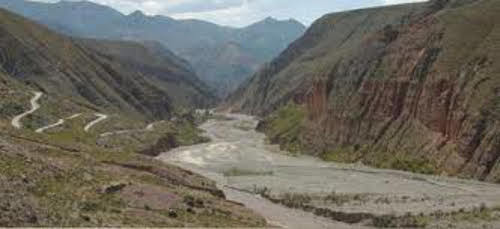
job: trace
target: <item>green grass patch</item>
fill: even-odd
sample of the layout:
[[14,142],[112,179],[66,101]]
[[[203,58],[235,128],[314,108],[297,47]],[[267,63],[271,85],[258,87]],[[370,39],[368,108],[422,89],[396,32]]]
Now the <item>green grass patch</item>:
[[287,105],[282,107],[276,111],[258,125],[257,129],[266,133],[272,143],[275,144],[277,143],[281,145],[283,149],[287,150],[294,154],[299,154],[302,150],[302,145],[300,142],[300,137],[301,127],[304,120],[306,116],[306,111],[302,106],[295,104],[291,103]]
[[175,131],[174,136],[175,134],[176,139],[181,146],[190,145],[196,144],[209,141],[209,139],[201,135],[203,132],[192,123],[188,121],[181,121],[176,123],[175,127]]
[[367,165],[373,166],[379,168],[401,170],[415,173],[426,174],[435,174],[437,170],[434,164],[429,159],[417,157],[406,153],[382,152],[376,151],[378,152],[371,151],[364,147],[357,147],[353,146],[351,147],[342,147],[325,152],[320,155],[323,160],[327,161],[343,163],[354,163],[360,161]]
[[363,154],[359,150],[355,150],[354,147],[341,147],[341,148],[330,150],[325,152],[320,155],[320,158],[326,161],[345,163],[353,163],[357,161],[361,158]]
[[227,177],[234,176],[270,176],[274,174],[274,172],[272,171],[255,171],[246,169],[242,169],[234,167],[223,172],[223,175]]
[[362,160],[363,163],[369,165],[380,168],[401,170],[415,173],[426,174],[435,174],[437,170],[435,166],[431,161],[427,159],[422,157],[414,156],[408,153],[401,153],[391,152],[368,153]]

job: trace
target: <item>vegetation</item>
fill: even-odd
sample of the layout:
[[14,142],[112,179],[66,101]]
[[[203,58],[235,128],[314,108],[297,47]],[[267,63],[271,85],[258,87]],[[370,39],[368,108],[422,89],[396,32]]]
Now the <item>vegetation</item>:
[[247,169],[243,169],[234,167],[223,172],[224,176],[228,177],[235,176],[268,176],[273,175],[273,171],[255,171]]
[[[121,142],[120,150],[112,146],[111,142],[103,143],[99,135],[82,131],[82,124],[87,119],[83,116],[69,122],[60,129],[46,134],[36,134],[28,129],[10,132],[0,131],[0,194],[10,198],[0,200],[0,208],[2,212],[0,219],[0,225],[11,226],[138,226],[166,227],[194,226],[213,227],[265,226],[265,220],[240,205],[226,201],[212,181],[174,166],[168,165],[135,153],[135,148],[128,148],[129,144],[126,140]],[[180,132],[179,138],[187,144],[192,141],[191,137],[196,135],[192,125],[187,125],[187,120],[174,123],[167,122],[151,133],[152,136],[160,136],[166,132]]]
[[350,202],[364,202],[368,199],[366,194],[351,194],[337,193],[334,191],[322,198],[324,202],[329,203],[333,203],[340,206]]
[[482,206],[474,208],[470,210],[461,209],[456,211],[448,212],[437,211],[426,215],[422,214],[415,215],[410,213],[400,216],[386,215],[374,217],[371,224],[376,227],[383,228],[425,228],[435,224],[444,223],[452,226],[457,224],[485,222],[489,222],[498,220],[499,208],[488,208],[483,205]]
[[298,154],[302,151],[302,147],[300,141],[300,136],[301,126],[306,116],[305,108],[299,105],[291,103],[282,107],[272,114],[258,125],[257,130],[264,132],[268,137],[273,144],[277,143],[281,145],[283,149],[284,149],[294,154]]
[[423,174],[436,174],[436,169],[431,161],[427,159],[411,156],[407,153],[398,153],[387,151],[386,152],[372,151],[369,149],[361,147],[349,147],[347,148],[342,148],[323,153],[320,156],[323,160],[344,163],[354,163],[360,161],[367,165],[373,166],[379,168],[393,169],[406,171]]
[[[500,34],[498,30],[500,19],[500,2],[493,0],[455,0],[445,1],[437,0],[423,3],[364,9],[326,15],[314,23],[305,35],[258,72],[230,98],[227,107],[263,116],[265,120],[275,120],[278,112],[293,101],[311,109],[309,119],[300,131],[300,138],[279,138],[282,131],[272,131],[280,128],[268,123],[267,133],[272,143],[279,143],[286,149],[299,149],[312,155],[320,155],[327,160],[347,162],[359,161],[374,166],[426,173],[444,173],[494,182],[499,180],[500,168],[497,158],[500,148],[498,144],[500,112],[498,88],[500,84]],[[364,146],[374,152],[351,150],[356,144]],[[484,160],[470,160],[480,157]],[[460,123],[468,123],[466,128]]]
[[[336,207],[331,205],[341,206],[348,203],[354,206],[372,201],[383,203],[390,200],[384,198],[373,199],[370,198],[369,194],[347,194],[332,192],[328,194],[286,193],[276,194],[272,194],[271,190],[265,187],[254,187],[254,192],[271,201],[292,208],[300,209],[309,212],[319,216],[330,218],[334,220],[351,224],[359,224],[381,228],[416,228],[439,227],[446,224],[447,227],[462,226],[466,223],[492,222],[496,222],[500,213],[500,208],[496,207],[488,207],[484,204],[468,209],[461,209],[448,212],[444,212],[440,210],[426,214],[422,213],[410,213],[402,214],[398,213],[390,214],[365,213],[361,212],[349,212],[335,211]],[[409,197],[401,197],[404,199]]]
[[328,161],[336,162],[349,163],[353,163],[358,161],[363,155],[363,154],[360,150],[356,151],[354,147],[348,147],[346,148],[340,148],[335,150],[331,150],[323,153],[320,156],[323,160]]
[[[45,94],[41,101],[41,108],[31,115],[22,120],[23,128],[15,129],[10,125],[11,117],[28,109],[32,89],[7,78],[0,72],[0,105],[7,104],[11,107],[23,107],[18,113],[0,115],[0,196],[0,226],[60,226],[115,227],[122,226],[145,227],[242,227],[259,227],[266,226],[265,220],[251,211],[238,204],[226,201],[222,192],[216,188],[214,182],[191,172],[152,159],[136,152],[152,147],[159,139],[172,135],[179,144],[191,144],[208,140],[203,137],[194,120],[185,114],[175,114],[176,118],[171,121],[156,122],[152,130],[146,131],[145,127],[149,124],[144,116],[116,112],[113,108],[102,109],[103,113],[111,114],[109,118],[95,126],[87,133],[82,128],[95,118],[93,107],[76,99],[67,99],[62,96]],[[42,134],[36,133],[33,130],[54,122],[61,117],[67,117],[82,112],[81,116],[67,121],[62,125],[48,130]],[[102,137],[101,133],[117,131],[118,130],[136,130],[131,132]],[[187,199],[186,194],[194,197],[194,205]]]
[[[401,153],[393,152],[389,149],[383,150],[371,150],[368,145],[354,145],[352,146],[335,148],[324,152],[318,155],[324,160],[328,161],[344,163],[350,163],[363,162],[364,164],[380,168],[394,169],[424,174],[433,174],[437,171],[431,160],[414,156],[408,153]],[[271,114],[260,123],[257,128],[260,131],[264,132],[267,136],[271,143],[277,143],[285,150],[289,151],[293,155],[310,152],[310,147],[304,146],[304,139],[301,138],[306,112],[302,106],[291,103],[280,108],[275,112]]]

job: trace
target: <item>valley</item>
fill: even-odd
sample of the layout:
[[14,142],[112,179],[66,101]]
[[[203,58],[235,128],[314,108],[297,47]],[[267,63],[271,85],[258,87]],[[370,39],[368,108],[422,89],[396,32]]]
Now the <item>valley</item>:
[[199,173],[217,182],[218,187],[224,191],[228,199],[240,202],[260,213],[271,223],[289,228],[344,228],[399,227],[419,227],[438,228],[442,227],[463,228],[496,228],[500,226],[500,185],[445,177],[424,175],[392,170],[375,169],[359,164],[348,164],[330,163],[306,156],[295,157],[286,152],[281,151],[278,146],[267,144],[265,135],[254,130],[258,122],[254,117],[242,115],[227,115],[227,119],[211,120],[200,126],[213,141],[203,144],[183,147],[161,154],[158,159]]
[[[72,1],[48,2],[17,0],[0,0],[0,227],[207,227],[240,228],[450,228],[467,229],[500,228],[500,6],[499,0],[433,0],[329,13],[316,20],[307,28],[294,18],[282,20],[269,17],[238,29],[196,19],[176,19],[163,15],[154,16],[137,9],[127,14],[99,1]],[[261,4],[268,1],[242,1],[242,9]],[[197,13],[211,12],[205,0]],[[225,1],[213,1],[217,13]],[[291,9],[275,6],[284,12]]]
[[84,226],[91,227],[191,227],[195,226],[216,227],[264,227],[268,224],[261,216],[238,203],[228,201],[212,181],[190,171],[152,159],[156,154],[180,146],[201,143],[207,140],[195,126],[206,118],[195,115],[192,109],[211,106],[218,100],[213,93],[182,60],[167,52],[151,49],[142,43],[82,39],[64,36],[34,22],[8,11],[0,9],[0,227],[51,227],[55,226],[64,227]]
[[244,28],[235,28],[217,25],[209,22],[194,19],[178,20],[162,15],[152,16],[138,10],[126,15],[108,6],[89,1],[64,1],[52,3],[22,0],[0,0],[0,7],[10,10],[47,26],[52,29],[65,35],[91,39],[133,41],[141,43],[159,53],[173,57],[181,64],[188,66],[207,84],[211,87],[219,97],[225,97],[241,83],[247,79],[264,64],[269,61],[285,49],[287,45],[302,35],[307,28],[296,20],[278,20],[270,17],[252,24]]

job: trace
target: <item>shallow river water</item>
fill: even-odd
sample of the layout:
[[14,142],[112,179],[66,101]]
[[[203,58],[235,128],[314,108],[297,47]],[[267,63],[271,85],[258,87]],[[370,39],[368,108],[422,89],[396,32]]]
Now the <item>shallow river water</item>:
[[171,163],[196,172],[216,181],[220,189],[224,191],[228,199],[240,202],[264,216],[271,224],[287,228],[360,228],[362,224],[352,225],[316,216],[311,213],[287,208],[250,193],[257,188],[266,188],[274,194],[287,193],[303,193],[325,195],[329,193],[362,194],[371,196],[375,199],[387,199],[383,205],[377,201],[336,206],[327,206],[342,212],[364,212],[374,214],[383,214],[428,213],[439,210],[448,211],[463,208],[472,208],[484,203],[494,206],[500,205],[500,185],[449,178],[413,174],[399,171],[375,169],[359,165],[350,165],[324,162],[313,157],[291,157],[280,151],[278,146],[266,144],[264,135],[253,130],[258,121],[249,115],[228,115],[231,120],[211,120],[200,126],[212,140],[208,143],[180,148],[161,154],[158,159]]

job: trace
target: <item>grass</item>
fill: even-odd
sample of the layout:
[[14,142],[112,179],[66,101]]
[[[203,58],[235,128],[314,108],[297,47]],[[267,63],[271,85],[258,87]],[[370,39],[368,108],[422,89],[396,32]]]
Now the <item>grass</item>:
[[333,203],[340,206],[350,202],[356,201],[357,202],[363,202],[367,201],[367,194],[351,194],[337,193],[334,191],[329,194],[323,198],[323,201],[327,203]]
[[276,111],[258,125],[257,129],[266,133],[268,137],[273,144],[279,143],[282,147],[284,149],[294,154],[299,154],[302,150],[302,146],[300,142],[300,138],[301,126],[306,116],[306,111],[302,106],[295,104],[291,103],[287,105],[282,107]]
[[320,158],[326,161],[336,162],[347,163],[353,163],[359,160],[363,155],[360,150],[355,150],[355,147],[340,147],[342,148],[334,149],[330,150],[320,154]]
[[423,228],[425,227],[429,224],[430,218],[422,215],[418,215],[416,216],[411,214],[407,214],[406,216],[400,217],[390,215],[378,216],[372,219],[372,226],[379,228]]
[[296,193],[286,193],[280,196],[281,201],[282,199],[282,204],[288,207],[293,208],[301,208],[310,203],[311,203],[312,199],[311,195]]
[[[435,174],[437,170],[433,163],[428,159],[417,157],[405,152],[379,151],[373,151],[366,146],[354,145],[353,146],[339,147],[324,152],[319,155],[323,160],[328,161],[344,163],[354,163],[362,160],[364,164],[380,168],[400,170],[424,174]],[[307,151],[301,142],[300,134],[301,132],[301,126],[304,122],[306,112],[302,106],[291,103],[282,107],[270,115],[258,125],[257,129],[265,133],[272,144],[280,144],[281,148],[288,151],[293,155],[296,155]]]
[[227,177],[236,176],[270,176],[274,174],[274,172],[272,171],[255,171],[246,169],[242,169],[234,167],[230,169],[223,171],[223,175]]
[[469,210],[461,209],[456,211],[448,212],[437,211],[426,215],[422,214],[414,214],[408,213],[402,216],[386,215],[374,217],[371,223],[373,226],[381,228],[425,228],[435,223],[444,222],[451,226],[449,227],[453,228],[453,225],[462,225],[464,222],[475,223],[498,221],[498,214],[500,210],[499,208],[488,208],[483,205]]
[[[0,209],[5,209],[30,213],[30,209],[35,209],[36,219],[31,224],[26,223],[34,217],[24,219],[14,214],[0,214],[0,223],[5,222],[13,226],[170,226],[200,226],[215,227],[266,226],[265,221],[260,216],[237,204],[229,202],[212,192],[216,190],[214,182],[197,175],[135,153],[137,148],[154,144],[154,140],[168,133],[174,134],[182,144],[196,143],[204,139],[193,122],[181,118],[175,122],[164,122],[155,126],[155,131],[138,134],[129,138],[119,135],[108,142],[98,136],[99,131],[84,132],[82,128],[87,121],[85,115],[79,118],[67,121],[63,126],[53,129],[44,134],[37,134],[28,129],[14,130],[10,132],[0,133],[0,187],[15,187],[15,200],[11,202],[0,201]],[[142,187],[146,191],[149,187],[159,195],[174,196],[182,196],[187,193],[194,197],[194,208],[188,205],[183,199],[163,208],[151,205],[150,194],[131,201],[130,194],[123,194],[129,186]],[[111,184],[125,184],[124,189],[111,193],[105,191]],[[149,169],[144,171],[126,167],[119,164],[139,165]],[[176,210],[177,218],[168,217],[169,207]],[[6,125],[9,120],[0,120],[0,124]],[[0,188],[0,196],[5,189]],[[102,128],[109,125],[103,123]]]
[[[368,194],[346,194],[333,192],[326,195],[320,194],[294,193],[284,193],[277,195],[271,195],[271,190],[265,187],[254,187],[254,193],[258,194],[274,203],[283,205],[290,208],[299,209],[312,213],[318,216],[330,218],[334,220],[351,224],[356,224],[361,223],[367,226],[371,226],[379,228],[425,228],[432,225],[447,225],[456,226],[463,225],[464,222],[474,223],[497,222],[500,211],[500,207],[492,207],[488,208],[484,203],[469,210],[461,209],[449,212],[437,211],[427,214],[419,213],[393,214],[388,214],[380,215],[376,213],[363,213],[335,211],[335,207],[331,208],[326,208],[318,207],[317,205],[323,206],[331,204],[341,206],[347,203],[351,203],[354,205],[364,204],[368,200]],[[384,201],[377,204],[386,204]]]
[[[0,176],[5,176],[21,180],[26,179],[26,193],[39,203],[43,211],[49,214],[45,217],[39,215],[39,226],[73,226],[77,225],[88,226],[123,225],[148,226],[205,226],[209,227],[218,226],[232,227],[245,225],[250,226],[264,226],[265,222],[239,205],[225,203],[225,200],[208,192],[190,188],[191,186],[212,187],[213,183],[200,176],[193,175],[173,166],[167,166],[155,161],[150,162],[142,157],[131,153],[113,153],[99,150],[100,154],[114,155],[94,158],[93,152],[81,152],[77,155],[53,149],[47,149],[51,152],[42,153],[38,151],[36,156],[44,159],[21,160],[15,153],[13,157],[0,153]],[[179,219],[171,219],[167,216],[159,217],[163,222],[157,222],[155,217],[148,219],[139,214],[128,215],[130,210],[134,205],[130,205],[128,197],[121,194],[122,190],[114,192],[106,192],[107,188],[118,183],[125,186],[152,186],[161,188],[163,193],[171,193],[168,195],[186,195],[182,201],[173,205],[179,215]],[[152,174],[147,175],[140,172],[101,163],[104,158],[122,161],[130,164],[139,163],[150,167],[154,170],[163,170],[168,174],[168,179]],[[232,214],[213,214],[211,209],[217,209],[217,212],[228,212]],[[145,211],[154,211],[150,208],[141,207]],[[190,186],[179,185],[186,181]],[[7,186],[2,179],[0,179],[0,184]],[[171,180],[182,178],[182,182]],[[168,209],[159,209],[158,211],[168,211]],[[187,208],[194,208],[198,210],[192,211]],[[148,202],[144,202],[141,206],[146,206]],[[0,215],[0,223],[4,220]],[[13,225],[28,225],[19,223]],[[138,199],[133,202],[142,201]]]
[[437,171],[437,169],[433,163],[429,160],[425,158],[418,156],[414,156],[409,153],[401,152],[382,151],[380,152],[371,152],[365,155],[361,161],[365,164],[379,168],[388,169],[393,169],[423,174],[435,174]]
[[203,131],[198,128],[192,123],[185,121],[181,121],[176,123],[175,134],[176,138],[180,145],[184,146],[187,145],[191,145],[209,141],[209,139],[205,137],[201,136],[202,132]]
[[412,156],[408,153],[399,153],[386,151],[386,152],[371,151],[365,147],[344,147],[322,153],[320,156],[323,160],[327,161],[343,163],[353,163],[360,161],[367,165],[373,166],[379,168],[399,170],[423,174],[434,174],[438,171],[431,161],[427,159],[414,156]]
[[406,171],[423,174],[434,174],[436,173],[436,169],[432,166],[432,163],[428,160],[420,158],[406,157],[396,157],[396,158],[392,160],[390,165],[388,168]]

